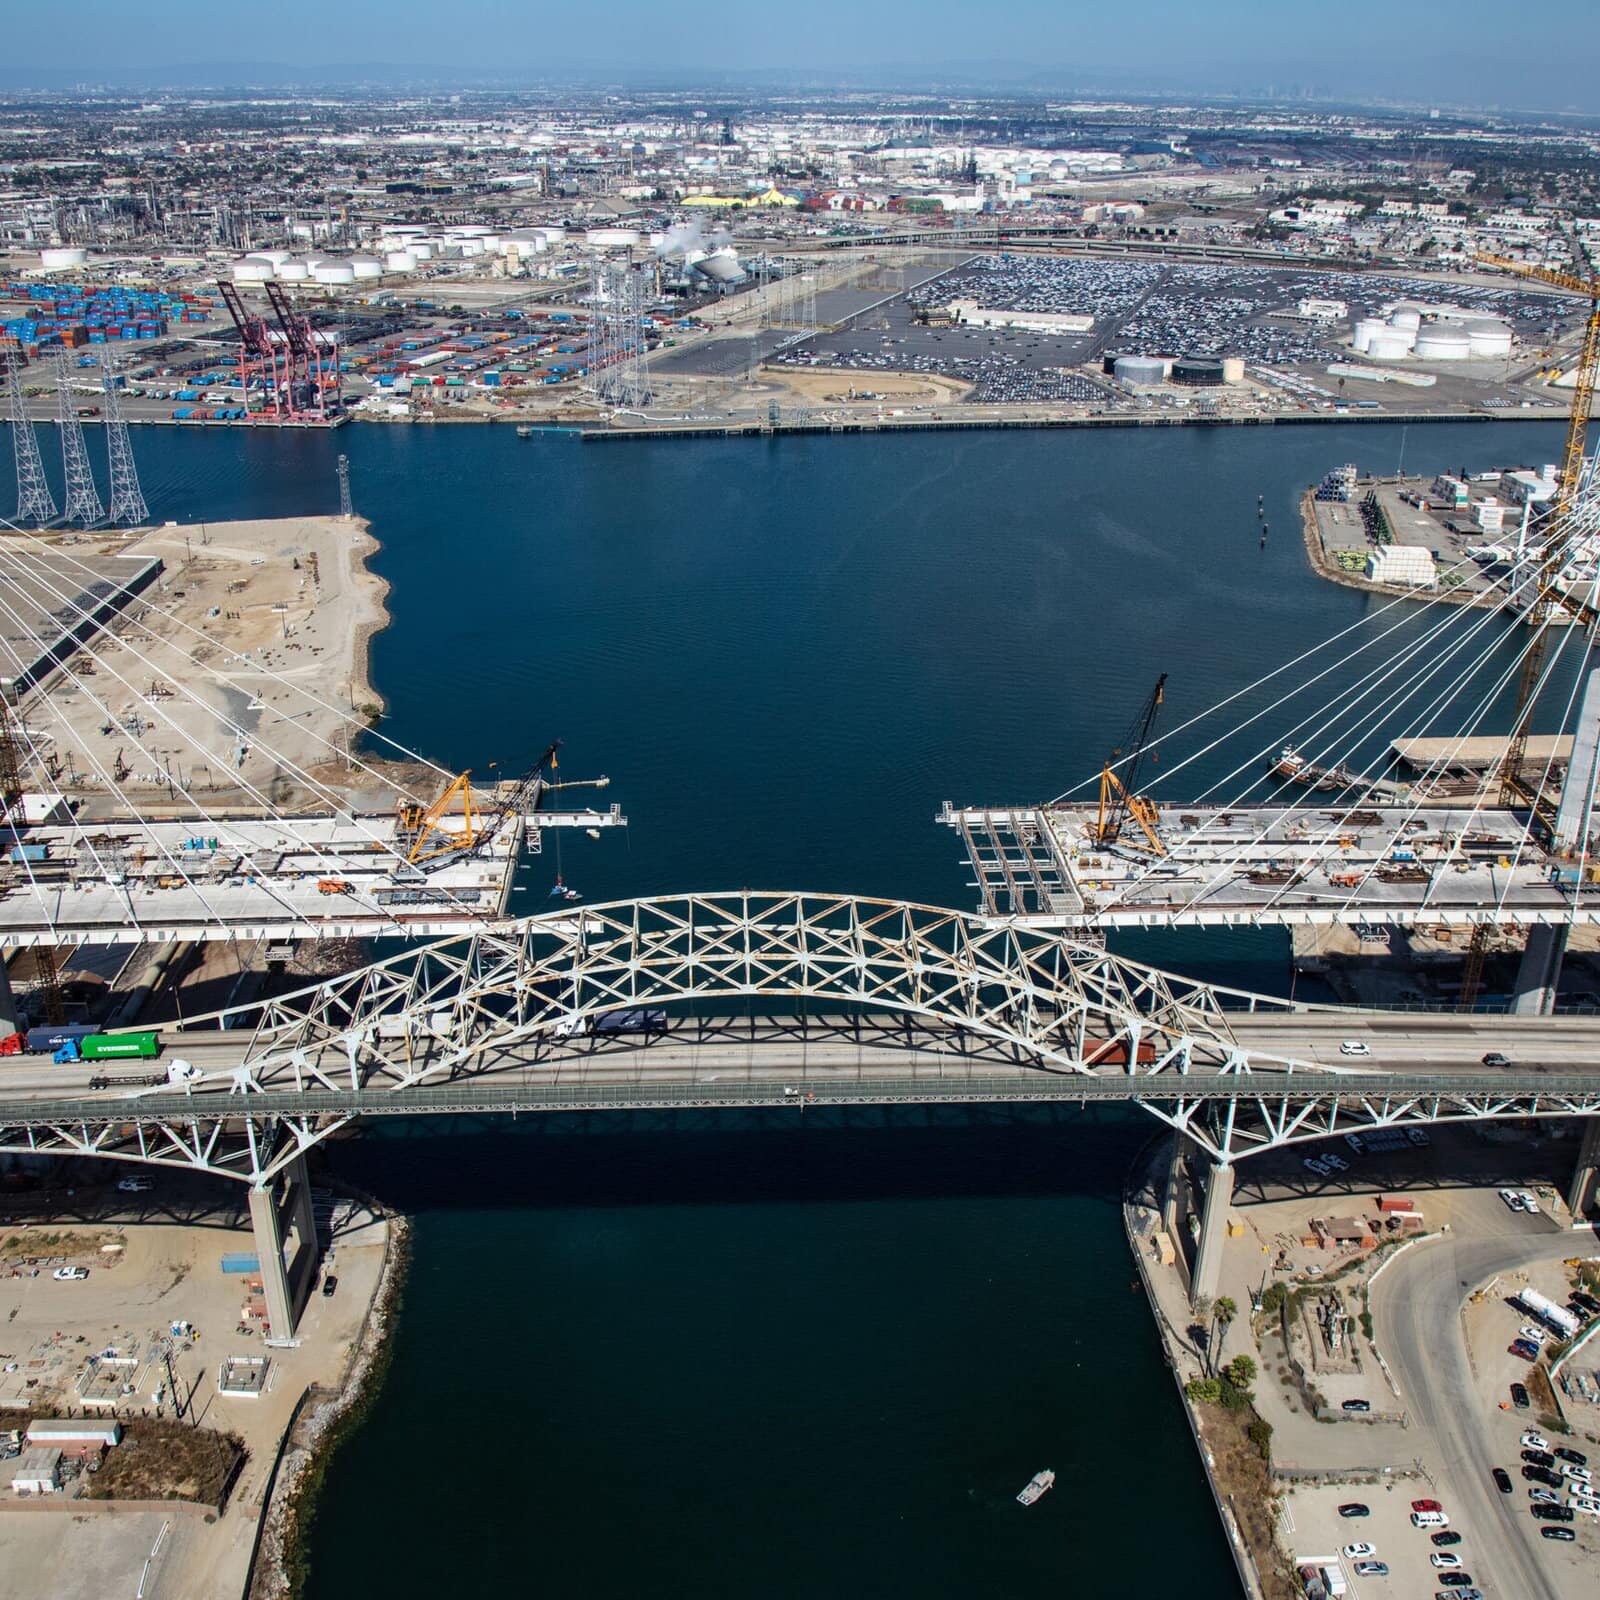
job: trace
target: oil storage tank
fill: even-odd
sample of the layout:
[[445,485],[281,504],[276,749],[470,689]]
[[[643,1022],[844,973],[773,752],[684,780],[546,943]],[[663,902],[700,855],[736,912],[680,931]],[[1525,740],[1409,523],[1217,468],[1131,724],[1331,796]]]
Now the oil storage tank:
[[1221,386],[1225,381],[1224,363],[1219,356],[1184,355],[1174,359],[1171,366],[1170,378],[1174,384],[1197,387]]
[[1512,329],[1506,324],[1490,317],[1469,320],[1464,326],[1470,341],[1470,353],[1475,358],[1506,357],[1512,352]]
[[1467,360],[1471,354],[1471,338],[1464,328],[1445,324],[1431,324],[1418,330],[1413,351],[1419,359],[1439,361]]
[[1166,371],[1166,364],[1160,357],[1137,355],[1126,355],[1118,358],[1114,365],[1114,375],[1118,381],[1135,386],[1154,386],[1163,382]]
[[1239,356],[1222,356],[1223,380],[1225,384],[1233,384],[1243,382],[1245,377],[1246,364],[1244,358]]
[[1352,340],[1353,349],[1358,352],[1365,352],[1369,350],[1372,339],[1383,332],[1388,325],[1380,318],[1367,317],[1358,320],[1354,325]]

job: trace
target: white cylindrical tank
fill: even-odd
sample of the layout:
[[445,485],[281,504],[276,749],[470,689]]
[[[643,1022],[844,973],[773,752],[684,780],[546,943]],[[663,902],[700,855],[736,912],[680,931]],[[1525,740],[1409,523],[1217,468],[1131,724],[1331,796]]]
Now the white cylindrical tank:
[[1415,330],[1419,328],[1421,323],[1421,312],[1415,308],[1410,306],[1397,307],[1389,316],[1388,322],[1391,327]]
[[274,249],[252,252],[253,256],[270,262],[275,268],[292,259],[293,259],[291,251]]
[[1358,320],[1354,325],[1352,341],[1353,349],[1359,352],[1367,351],[1374,336],[1381,333],[1388,325],[1379,318],[1367,317]]
[[1471,355],[1471,340],[1465,329],[1444,324],[1433,324],[1418,330],[1413,350],[1419,359],[1436,360],[1465,360]]
[[328,286],[345,286],[355,283],[355,269],[347,262],[325,262],[314,269],[314,279],[318,284]]
[[631,248],[643,243],[643,234],[637,229],[614,227],[589,228],[585,235],[585,242],[592,247],[608,249]]
[[1466,324],[1466,331],[1470,340],[1471,354],[1474,358],[1499,357],[1509,355],[1512,348],[1512,330],[1508,325],[1493,319],[1473,319]]
[[1166,365],[1161,358],[1135,355],[1118,357],[1114,364],[1114,375],[1119,381],[1133,385],[1150,386],[1161,383],[1165,375]]
[[265,282],[274,279],[277,270],[270,261],[252,257],[246,257],[234,262],[232,268],[233,277],[236,282]]
[[1223,356],[1222,361],[1223,382],[1227,384],[1242,382],[1245,376],[1245,362],[1243,358],[1235,356]]
[[732,247],[724,246],[702,256],[693,263],[695,269],[720,282],[738,282],[745,276],[744,269]]
[[411,249],[390,250],[386,255],[385,260],[386,269],[392,272],[407,273],[414,271],[417,264],[417,257]]
[[501,236],[489,232],[481,237],[481,246],[485,253],[496,254],[502,252],[503,242]]
[[492,228],[484,225],[454,225],[448,230],[452,236],[464,238],[485,238],[493,232]]
[[350,265],[356,280],[368,280],[381,277],[383,270],[383,264],[377,257],[366,255],[358,255],[351,258]]
[[456,247],[463,258],[480,256],[485,252],[481,238],[471,237],[461,239],[455,242]]
[[1408,330],[1389,328],[1372,336],[1366,352],[1373,360],[1400,360],[1410,354],[1413,340]]
[[427,240],[419,239],[409,246],[409,250],[416,262],[430,261],[434,255],[434,246]]
[[565,228],[558,226],[541,225],[533,230],[539,237],[545,240],[546,244],[551,246],[564,242],[567,236]]
[[290,260],[279,265],[276,272],[278,280],[287,283],[303,283],[310,277],[310,270],[304,261]]
[[77,247],[48,247],[40,251],[40,266],[47,270],[58,270],[76,268],[85,265],[87,260],[87,253],[85,249]]

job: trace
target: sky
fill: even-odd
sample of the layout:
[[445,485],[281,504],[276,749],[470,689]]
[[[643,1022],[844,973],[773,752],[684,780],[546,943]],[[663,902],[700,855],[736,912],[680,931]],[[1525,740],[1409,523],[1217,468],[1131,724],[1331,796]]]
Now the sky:
[[0,25],[0,85],[53,87],[95,80],[183,85],[212,81],[360,78],[363,68],[410,69],[427,76],[561,78],[711,82],[748,75],[845,86],[876,80],[909,87],[996,84],[1063,92],[1312,93],[1340,100],[1397,99],[1419,104],[1600,113],[1600,0],[1270,0],[894,0],[688,0],[275,0],[267,6],[217,4],[215,0],[59,0],[41,7],[12,0]]

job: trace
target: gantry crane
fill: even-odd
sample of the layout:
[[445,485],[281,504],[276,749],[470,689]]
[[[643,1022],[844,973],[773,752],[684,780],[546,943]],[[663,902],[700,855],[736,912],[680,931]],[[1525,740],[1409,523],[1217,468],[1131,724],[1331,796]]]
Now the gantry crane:
[[[1600,614],[1559,582],[1570,544],[1572,515],[1583,467],[1585,445],[1600,359],[1600,279],[1586,279],[1545,267],[1525,265],[1497,255],[1479,254],[1481,263],[1588,297],[1589,306],[1575,371],[1574,392],[1556,492],[1544,527],[1544,549],[1535,594],[1529,602],[1529,619],[1535,629],[1523,662],[1511,731],[1499,771],[1500,805],[1508,809],[1523,803],[1531,808],[1531,825],[1549,831],[1548,805],[1539,780],[1530,783],[1525,770],[1531,716],[1544,661],[1548,624],[1555,606],[1568,611],[1574,624],[1591,628]],[[1491,925],[1475,924],[1465,963],[1459,1003],[1462,1010],[1471,1008],[1480,990]]]
[[[1162,673],[1122,746],[1102,766],[1098,813],[1089,831],[1092,841],[1101,847],[1123,841],[1126,847],[1163,857],[1168,851],[1160,837],[1158,809],[1154,802],[1139,792],[1138,779],[1156,717],[1162,702],[1167,674]],[[1130,818],[1136,824],[1144,838],[1122,841],[1123,830]]]

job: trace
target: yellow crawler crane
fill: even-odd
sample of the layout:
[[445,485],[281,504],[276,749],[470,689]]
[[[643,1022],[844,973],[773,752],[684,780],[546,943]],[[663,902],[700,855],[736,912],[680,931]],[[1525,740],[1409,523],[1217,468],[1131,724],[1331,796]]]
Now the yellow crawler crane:
[[[1138,791],[1139,773],[1157,714],[1162,703],[1167,674],[1162,673],[1128,737],[1126,757],[1120,746],[1102,766],[1098,814],[1089,834],[1097,846],[1108,846],[1122,841],[1125,847],[1162,857],[1169,853],[1159,834],[1157,805]],[[1121,838],[1127,821],[1135,823],[1144,838]]]
[[[556,739],[518,784],[512,793],[486,812],[475,798],[469,770],[454,778],[432,804],[425,808],[415,803],[401,806],[397,825],[402,836],[409,839],[406,862],[415,867],[476,854],[490,843],[510,816],[524,811],[537,800],[545,767],[555,768],[561,741]],[[461,826],[448,828],[442,822],[459,799]]]
[[[1546,651],[1548,620],[1557,606],[1569,612],[1575,624],[1589,628],[1596,620],[1595,608],[1571,595],[1559,579],[1567,559],[1573,510],[1583,466],[1586,438],[1600,361],[1600,279],[1586,279],[1545,267],[1525,265],[1497,255],[1481,254],[1481,263],[1588,297],[1590,304],[1577,364],[1574,392],[1556,492],[1544,532],[1544,555],[1528,617],[1536,629],[1523,663],[1511,733],[1498,775],[1501,807],[1530,806],[1535,827],[1545,821],[1550,805],[1537,781],[1530,783],[1526,773],[1526,750],[1532,711]],[[1461,1009],[1470,1009],[1480,991],[1485,957],[1491,932],[1490,924],[1477,924],[1468,949],[1459,1002]]]

